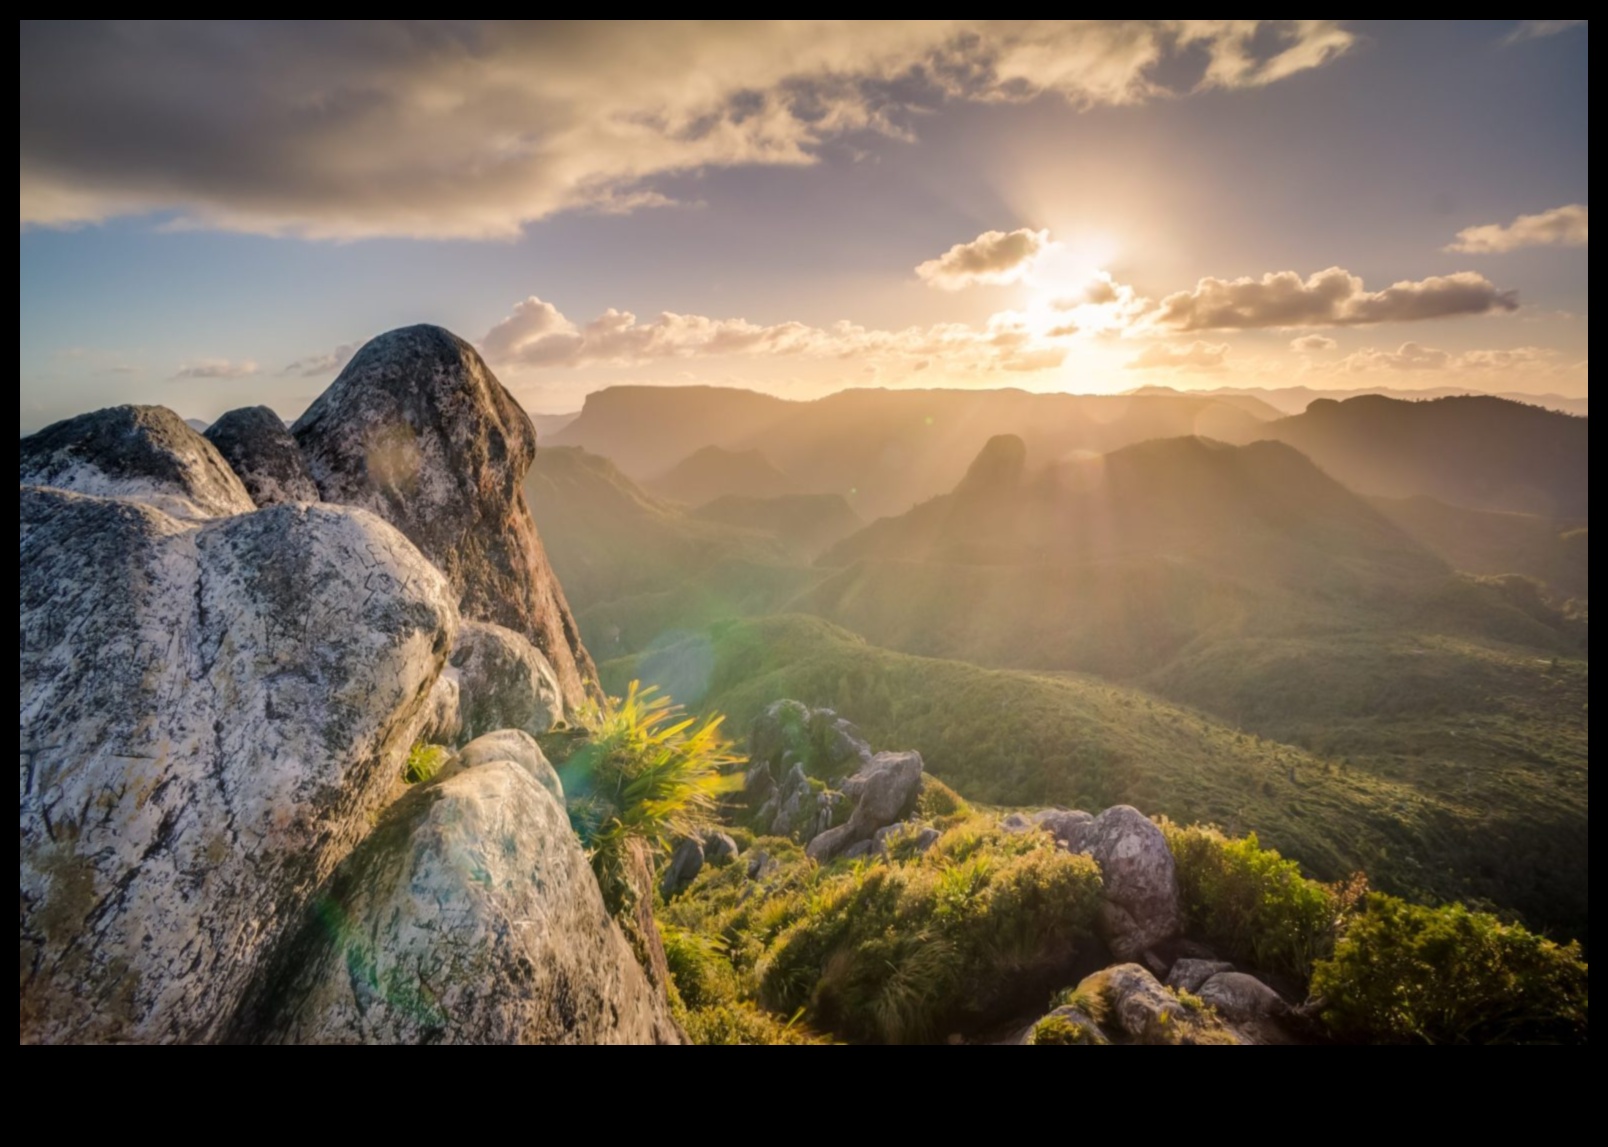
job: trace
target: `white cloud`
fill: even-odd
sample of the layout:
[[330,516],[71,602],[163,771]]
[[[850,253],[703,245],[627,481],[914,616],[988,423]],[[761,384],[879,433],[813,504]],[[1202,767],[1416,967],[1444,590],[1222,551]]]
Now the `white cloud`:
[[258,364],[249,360],[236,361],[224,358],[202,358],[181,367],[173,377],[181,379],[234,379],[250,376],[259,372]]
[[1546,245],[1584,247],[1588,246],[1588,206],[1583,204],[1572,204],[1531,215],[1520,215],[1509,224],[1490,224],[1470,227],[1459,231],[1456,240],[1444,249],[1451,252],[1472,253],[1501,253],[1524,247]]
[[955,244],[939,257],[921,263],[915,269],[916,274],[929,285],[951,291],[978,284],[1008,284],[1019,280],[1032,266],[1037,257],[1051,246],[1048,231],[1023,228],[1009,233],[990,229],[969,242]]
[[1402,281],[1380,291],[1366,291],[1362,279],[1336,266],[1304,278],[1292,271],[1266,273],[1259,279],[1247,277],[1231,280],[1203,277],[1193,289],[1166,296],[1148,321],[1156,327],[1181,331],[1345,326],[1418,320],[1516,310],[1516,292],[1500,290],[1478,273],[1462,272],[1415,281]]
[[1305,354],[1333,351],[1338,345],[1336,340],[1322,335],[1312,334],[1294,338],[1289,345],[1292,352]]
[[757,324],[742,318],[716,318],[667,312],[642,322],[633,313],[610,308],[584,326],[574,323],[550,303],[532,296],[519,303],[481,339],[481,350],[496,365],[535,368],[624,367],[671,359],[736,355],[899,359],[911,370],[920,369],[923,360],[939,359],[952,369],[1039,370],[1059,365],[1067,350],[1050,335],[1040,334],[1028,317],[1013,311],[997,312],[981,328],[959,323],[881,331],[842,320],[822,328],[797,322]]
[[1126,364],[1126,369],[1172,369],[1217,370],[1226,366],[1229,348],[1226,344],[1214,344],[1196,340],[1185,346],[1178,346],[1158,343],[1147,346],[1133,359]]
[[826,143],[859,133],[911,139],[915,112],[949,100],[1004,101],[1054,94],[1079,107],[1133,103],[1185,93],[1165,80],[1171,64],[1206,63],[1195,89],[1258,87],[1322,65],[1348,50],[1354,38],[1334,21],[878,22],[478,24],[470,23],[235,24],[29,23],[21,26],[20,220],[23,225],[74,225],[133,213],[166,212],[174,225],[325,238],[384,236],[510,238],[526,223],[565,209],[626,210],[667,201],[657,177],[714,167],[812,164]]
[[328,352],[295,360],[285,366],[279,374],[287,376],[314,377],[332,376],[340,370],[350,359],[359,347],[358,343],[345,343]]
[[1588,20],[1522,20],[1504,39],[1503,43],[1510,45],[1533,39],[1553,36],[1580,27],[1587,26]]

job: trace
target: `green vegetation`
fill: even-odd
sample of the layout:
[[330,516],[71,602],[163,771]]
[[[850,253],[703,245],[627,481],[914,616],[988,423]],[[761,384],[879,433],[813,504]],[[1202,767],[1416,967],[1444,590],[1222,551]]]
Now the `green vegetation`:
[[1048,1046],[1073,1045],[1089,1045],[1102,1042],[1089,1025],[1071,1016],[1051,1013],[1037,1022],[1029,1034],[1028,1043],[1032,1045]]
[[1223,954],[1263,970],[1283,974],[1305,984],[1316,962],[1332,953],[1337,933],[1366,888],[1361,876],[1329,886],[1303,877],[1297,864],[1260,845],[1255,834],[1232,840],[1215,829],[1201,826],[1181,827],[1162,817],[1160,824],[1177,865],[1181,906],[1189,929]]
[[1480,1044],[1495,1043],[1585,1043],[1587,1039],[1588,970],[1577,944],[1561,945],[1461,905],[1430,909],[1378,894],[1367,897],[1365,910],[1350,921],[1331,959],[1317,964],[1311,991],[1325,1002],[1323,1019],[1339,1037],[1367,1042]]
[[581,709],[576,718],[591,734],[560,767],[572,824],[589,852],[606,900],[615,912],[643,890],[631,888],[629,853],[637,841],[652,855],[666,853],[676,838],[690,834],[708,822],[720,794],[731,790],[741,779],[726,770],[740,760],[720,733],[722,718],[686,718],[669,697],[631,681],[623,696]]
[[420,742],[412,746],[402,771],[402,780],[409,785],[422,783],[435,777],[446,764],[450,762],[454,755],[450,749],[439,745]]
[[817,867],[788,842],[766,837],[756,841],[779,865],[754,886],[742,864],[704,871],[690,889],[660,910],[661,932],[676,983],[689,1012],[758,1004],[773,1016],[801,1016],[810,1027],[856,1041],[916,1042],[1000,1018],[1064,976],[1087,946],[1101,881],[1092,860],[1057,850],[1043,833],[1007,834],[983,817],[952,827],[926,854]]

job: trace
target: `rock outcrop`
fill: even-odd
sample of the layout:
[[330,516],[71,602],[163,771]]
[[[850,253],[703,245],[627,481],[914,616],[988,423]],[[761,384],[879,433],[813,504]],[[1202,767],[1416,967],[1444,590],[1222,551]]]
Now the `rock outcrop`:
[[242,483],[255,504],[259,507],[293,501],[319,501],[319,493],[295,440],[277,414],[266,405],[230,410],[204,431],[204,436],[217,450]]
[[809,841],[806,851],[810,857],[823,861],[830,859],[857,843],[871,840],[877,830],[898,820],[910,809],[919,791],[923,766],[920,754],[914,751],[877,753],[854,774],[843,782],[842,790],[845,796],[857,801],[854,810],[845,822],[818,834]]
[[1117,960],[1132,960],[1157,943],[1179,934],[1181,924],[1175,863],[1161,830],[1133,806],[1119,805],[1106,809],[1089,824],[1081,851],[1085,851],[1100,865],[1105,899],[1097,922],[1102,935]]
[[520,764],[495,760],[466,769],[437,784],[423,786],[399,801],[329,881],[265,990],[242,1019],[236,1038],[269,1043],[675,1043],[680,1035],[605,906],[584,854],[569,827],[563,808]]
[[542,653],[520,634],[492,623],[464,621],[449,659],[450,675],[456,679],[460,698],[458,738],[466,741],[487,732],[502,729],[522,729],[534,735],[547,732],[564,714],[564,701],[556,674]]
[[367,508],[394,524],[444,573],[457,592],[461,611],[466,618],[502,625],[528,638],[552,665],[566,704],[577,705],[596,689],[596,674],[538,537],[521,488],[537,447],[533,424],[470,345],[440,327],[420,325],[387,332],[366,343],[292,429],[323,499]]
[[1230,970],[1221,970],[1207,978],[1199,987],[1197,993],[1202,1000],[1213,1007],[1226,1018],[1232,1020],[1247,1020],[1281,1017],[1289,1012],[1290,1008],[1277,992],[1262,981],[1247,973]]
[[1196,993],[1205,982],[1220,973],[1233,971],[1233,965],[1225,961],[1191,958],[1183,958],[1175,961],[1168,973],[1167,987]]
[[677,843],[665,868],[661,881],[661,892],[668,899],[689,885],[700,874],[705,862],[705,853],[702,841],[688,836]]
[[163,407],[125,405],[92,412],[62,421],[20,440],[20,484],[56,488],[82,494],[126,499],[150,505],[177,519],[196,520],[248,512],[256,507],[243,484],[216,449],[172,411]]
[[[113,1041],[188,1042],[215,1039],[268,951],[298,916],[310,893],[363,834],[395,784],[428,693],[446,657],[457,624],[453,595],[442,575],[395,529],[362,509],[293,503],[212,521],[184,521],[145,504],[154,490],[193,509],[252,510],[244,490],[213,448],[174,416],[124,408],[78,421],[87,445],[77,447],[53,427],[51,449],[24,449],[25,457],[91,460],[63,470],[39,463],[38,472],[81,484],[88,468],[116,466],[101,454],[119,441],[153,473],[121,477],[135,501],[24,487],[20,493],[21,1035],[23,1042]],[[121,435],[132,420],[151,434]]]

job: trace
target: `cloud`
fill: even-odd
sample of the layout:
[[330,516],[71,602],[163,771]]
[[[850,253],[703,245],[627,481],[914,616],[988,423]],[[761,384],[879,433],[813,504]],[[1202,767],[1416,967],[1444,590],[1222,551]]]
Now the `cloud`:
[[1424,346],[1414,342],[1405,342],[1393,351],[1366,348],[1346,356],[1336,364],[1336,369],[1347,372],[1441,370],[1500,370],[1513,371],[1552,366],[1558,356],[1557,351],[1533,346],[1504,349],[1477,349],[1455,354],[1446,350]]
[[1203,277],[1193,289],[1166,296],[1148,321],[1157,327],[1180,331],[1347,326],[1421,320],[1517,309],[1516,291],[1500,291],[1480,274],[1469,272],[1399,282],[1381,291],[1366,291],[1362,279],[1336,266],[1302,279],[1297,272],[1286,271],[1230,280]]
[[1517,25],[1503,40],[1503,44],[1510,45],[1533,39],[1548,37],[1580,27],[1587,26],[1588,20],[1520,20]]
[[27,23],[20,30],[20,222],[65,227],[131,214],[161,213],[171,225],[332,239],[369,237],[508,238],[531,221],[568,209],[623,211],[667,202],[659,177],[715,167],[812,164],[833,140],[859,147],[870,136],[911,139],[920,113],[947,101],[1020,101],[1053,94],[1082,109],[1189,94],[1167,77],[1187,72],[1202,77],[1187,90],[1260,87],[1329,62],[1349,50],[1354,36],[1334,21],[780,22],[776,23],[452,23]]
[[281,376],[320,377],[335,374],[349,361],[360,345],[356,343],[345,343],[328,352],[295,360],[286,365],[280,372]]
[[968,243],[955,244],[939,257],[921,263],[914,269],[918,277],[932,286],[951,291],[978,284],[1006,284],[1019,280],[1041,253],[1051,246],[1048,230],[1023,229],[1007,232],[989,230]]
[[1490,224],[1471,227],[1459,231],[1456,240],[1444,249],[1450,252],[1473,253],[1501,253],[1524,247],[1546,245],[1584,247],[1588,245],[1588,206],[1583,204],[1572,204],[1531,215],[1519,215],[1510,225]]
[[1157,343],[1146,347],[1133,359],[1126,364],[1126,369],[1174,369],[1215,370],[1225,368],[1229,347],[1225,344],[1212,344],[1197,340],[1184,347]]
[[1338,344],[1334,339],[1322,335],[1312,334],[1294,338],[1289,345],[1292,352],[1308,354],[1335,350]]
[[1012,311],[997,312],[981,327],[955,323],[886,331],[843,321],[822,328],[793,321],[765,325],[738,318],[718,318],[665,312],[644,322],[631,312],[610,308],[584,326],[574,323],[548,301],[532,296],[520,302],[479,341],[483,354],[496,365],[533,368],[624,367],[672,359],[733,355],[898,359],[914,371],[924,360],[939,359],[952,369],[1040,370],[1059,365],[1067,352],[1052,333],[1040,334],[1028,317]]
[[174,376],[178,379],[234,379],[250,376],[258,373],[258,364],[249,360],[234,361],[224,358],[202,358],[180,368]]

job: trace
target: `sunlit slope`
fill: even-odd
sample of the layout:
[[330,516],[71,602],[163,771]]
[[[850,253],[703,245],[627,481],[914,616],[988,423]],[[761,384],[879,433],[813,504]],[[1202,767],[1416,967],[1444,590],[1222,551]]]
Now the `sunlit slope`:
[[691,517],[682,508],[649,494],[619,471],[610,461],[576,448],[546,447],[539,450],[525,483],[527,498],[544,544],[571,605],[578,615],[597,603],[670,588],[718,562],[734,557],[763,561],[782,556],[776,539],[738,527]]
[[1483,575],[1518,574],[1533,577],[1564,598],[1588,598],[1588,530],[1585,522],[1513,512],[1487,511],[1452,505],[1424,495],[1405,499],[1377,498],[1369,499],[1380,512],[1457,569]]
[[771,463],[759,449],[730,450],[717,446],[705,446],[694,452],[651,481],[648,485],[657,493],[694,507],[728,495],[739,495],[768,498],[795,492],[795,483]]
[[1384,886],[1422,897],[1482,898],[1538,916],[1540,924],[1585,931],[1584,862],[1571,841],[1585,836],[1584,802],[1573,813],[1520,784],[1507,797],[1517,807],[1502,815],[1464,793],[1467,774],[1427,769],[1392,777],[1337,752],[1282,744],[1145,692],[1088,677],[1000,670],[891,652],[816,618],[775,616],[720,624],[649,653],[602,664],[605,687],[615,692],[636,675],[727,714],[741,730],[768,701],[785,696],[834,707],[860,724],[874,743],[918,748],[931,771],[971,799],[1014,805],[1059,804],[1095,808],[1124,801],[1183,820],[1202,820],[1260,833],[1263,841],[1303,860],[1318,877],[1333,878],[1363,866]]

